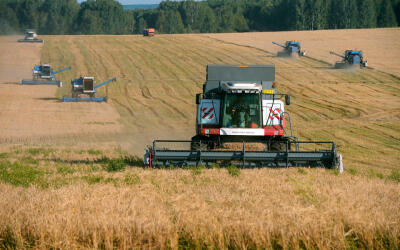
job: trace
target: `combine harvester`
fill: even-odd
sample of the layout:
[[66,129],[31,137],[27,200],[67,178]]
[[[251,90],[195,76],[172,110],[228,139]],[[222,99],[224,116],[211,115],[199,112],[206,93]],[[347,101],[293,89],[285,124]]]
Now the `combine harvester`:
[[18,42],[22,42],[35,43],[44,43],[44,41],[40,39],[38,39],[36,32],[32,29],[26,29],[24,33],[24,39],[19,39]]
[[347,69],[354,68],[359,66],[360,68],[367,67],[368,65],[367,61],[364,61],[362,51],[360,51],[346,50],[344,56],[341,55],[332,51],[331,50],[330,54],[335,55],[342,58],[342,61],[338,62],[335,63],[335,68],[340,69]]
[[71,66],[65,68],[54,72],[53,71],[52,67],[48,64],[45,64],[41,65],[35,65],[33,69],[33,80],[22,80],[21,84],[28,85],[56,85],[60,87],[62,86],[62,82],[56,80],[55,75],[64,71],[72,69],[71,68]]
[[143,30],[143,36],[149,36],[151,37],[155,35],[155,29],[153,28],[147,28]]
[[[208,166],[215,163],[222,165],[235,165],[243,167],[286,167],[305,166],[335,168],[341,163],[341,156],[337,153],[334,141],[300,141],[292,133],[291,123],[289,113],[285,111],[284,105],[290,105],[290,95],[278,94],[275,82],[275,65],[207,65],[207,81],[203,86],[203,93],[196,95],[197,112],[196,127],[196,134],[191,141],[161,140],[156,140],[145,150],[144,163],[151,167],[172,165],[177,166],[188,166],[203,165]],[[289,120],[289,127],[290,135],[288,135],[287,120]],[[226,145],[236,146],[235,150],[230,148]],[[285,99],[285,102],[281,101],[281,97]],[[301,151],[300,146],[306,148]]]
[[[116,80],[116,78],[115,77],[98,85],[94,85],[96,84],[94,77],[82,77],[75,79],[71,80],[72,90],[71,89],[72,95],[72,97],[63,97],[62,100],[64,102],[79,102],[83,101],[92,102],[100,102],[107,101],[107,96],[103,97],[96,97],[97,89],[111,82]],[[85,95],[88,97],[83,97],[80,95]]]
[[274,44],[283,48],[285,50],[278,52],[277,56],[280,57],[292,57],[297,54],[299,56],[305,56],[306,54],[306,52],[305,51],[301,51],[301,46],[300,42],[294,41],[286,41],[285,45],[275,42],[271,42]]

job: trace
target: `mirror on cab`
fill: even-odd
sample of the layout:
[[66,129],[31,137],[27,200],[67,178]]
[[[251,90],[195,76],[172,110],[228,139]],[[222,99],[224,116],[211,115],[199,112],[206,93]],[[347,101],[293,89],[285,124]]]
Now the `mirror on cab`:
[[286,105],[290,105],[290,95],[285,95],[285,101]]
[[200,104],[202,98],[201,94],[196,94],[196,104]]

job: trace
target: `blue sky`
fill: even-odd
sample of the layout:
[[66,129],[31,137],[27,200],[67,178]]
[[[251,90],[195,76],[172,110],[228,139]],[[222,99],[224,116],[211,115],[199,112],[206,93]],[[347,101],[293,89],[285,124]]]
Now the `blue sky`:
[[[129,4],[157,4],[161,2],[163,0],[118,0],[120,3],[124,5]],[[85,0],[78,0],[78,2],[82,2]]]
[[122,4],[157,4],[161,2],[161,0],[117,0]]

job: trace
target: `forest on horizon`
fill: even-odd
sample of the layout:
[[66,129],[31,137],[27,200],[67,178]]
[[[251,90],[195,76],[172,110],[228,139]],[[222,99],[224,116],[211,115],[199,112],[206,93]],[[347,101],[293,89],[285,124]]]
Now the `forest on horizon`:
[[0,34],[10,34],[21,33],[25,29],[36,29],[39,34],[140,34],[145,27],[153,27],[160,33],[172,34],[177,33],[202,33],[268,31],[312,30],[388,27],[397,27],[400,23],[400,0],[218,0],[196,1],[192,0],[178,1],[163,1],[154,9],[140,9],[128,10],[115,0],[89,0],[79,4],[77,0],[0,0]]

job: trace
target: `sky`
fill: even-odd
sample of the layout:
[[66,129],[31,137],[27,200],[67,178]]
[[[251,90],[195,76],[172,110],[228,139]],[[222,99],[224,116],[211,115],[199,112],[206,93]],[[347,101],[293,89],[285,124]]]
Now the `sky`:
[[161,2],[161,0],[118,0],[120,3],[124,5],[129,4],[157,4]]
[[[157,4],[161,2],[163,0],[118,0],[121,4],[125,5],[130,4]],[[85,0],[78,0],[78,2],[82,2]]]

